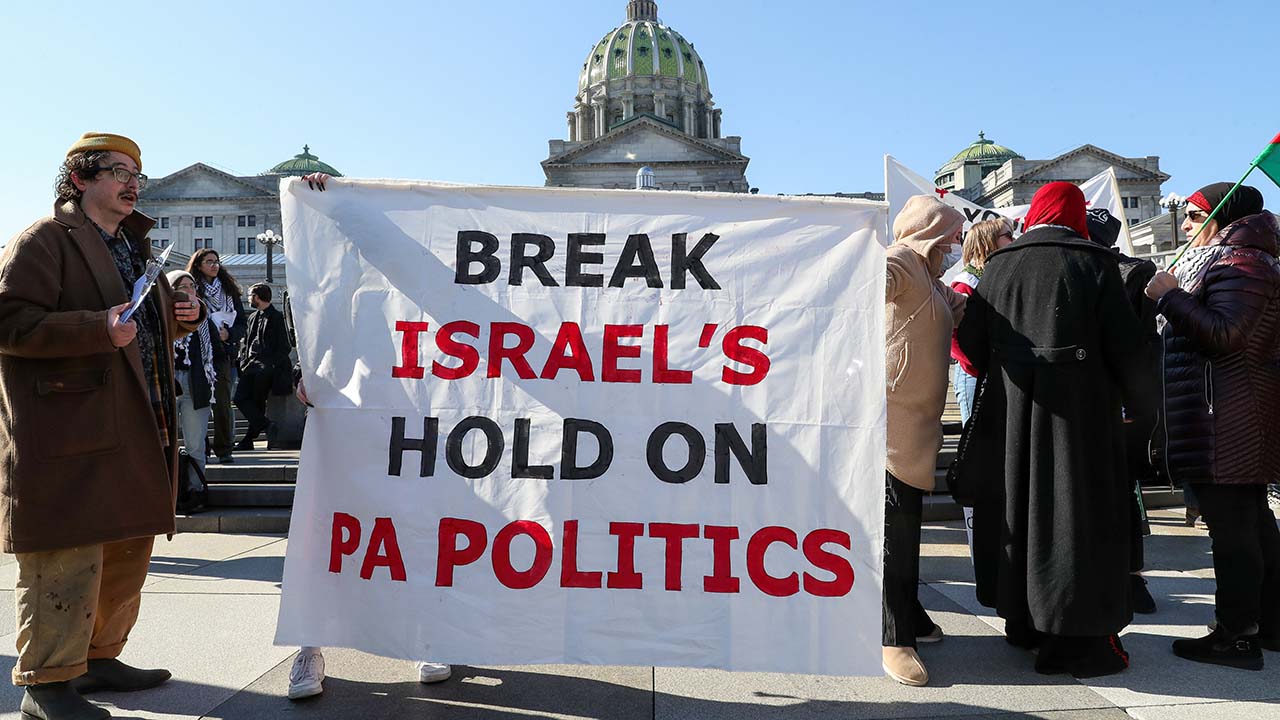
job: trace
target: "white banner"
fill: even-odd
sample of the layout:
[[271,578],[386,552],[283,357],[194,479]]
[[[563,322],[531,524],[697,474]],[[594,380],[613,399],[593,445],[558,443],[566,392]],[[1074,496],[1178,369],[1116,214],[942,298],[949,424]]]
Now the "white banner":
[[654,192],[475,187],[333,179],[323,194],[293,179],[281,184],[289,287],[311,410],[302,451],[276,641],[283,645],[345,646],[391,657],[471,664],[569,663],[678,666],[847,675],[880,674],[882,525],[885,442],[883,344],[884,206],[845,200]]
[[954,193],[940,188],[934,183],[908,168],[890,155],[886,154],[884,159],[885,165],[885,199],[889,205],[886,243],[893,242],[892,223],[903,208],[910,197],[922,194],[932,194],[946,204],[962,212],[965,217],[964,229],[966,233],[973,224],[998,217],[1016,217],[1008,214],[1008,208],[985,208]]
[[[964,212],[966,232],[975,222],[1002,216],[1019,221],[1017,231],[1022,232],[1021,221],[1029,210],[1030,205],[1024,205],[995,208],[984,208],[949,191],[938,188],[935,184],[906,167],[890,155],[885,155],[885,177],[886,199],[889,205],[888,230],[887,242],[892,242],[892,223],[910,196],[922,194],[933,194],[948,205]],[[1128,222],[1113,167],[1109,168],[1079,185],[1089,208],[1104,207],[1123,224],[1116,246],[1125,254],[1133,257],[1134,251],[1129,232]],[[953,270],[947,276],[955,275]]]

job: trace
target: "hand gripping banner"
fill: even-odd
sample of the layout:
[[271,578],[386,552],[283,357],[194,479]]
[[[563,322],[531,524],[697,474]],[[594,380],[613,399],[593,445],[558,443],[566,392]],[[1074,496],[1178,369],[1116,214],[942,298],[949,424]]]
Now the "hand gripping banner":
[[471,664],[565,663],[676,666],[849,675],[880,673],[882,510],[885,456],[882,205],[843,200],[658,192],[506,188],[334,179],[323,194],[294,179],[281,184],[288,280],[310,410],[301,457],[276,642],[280,644],[351,647],[385,656]]

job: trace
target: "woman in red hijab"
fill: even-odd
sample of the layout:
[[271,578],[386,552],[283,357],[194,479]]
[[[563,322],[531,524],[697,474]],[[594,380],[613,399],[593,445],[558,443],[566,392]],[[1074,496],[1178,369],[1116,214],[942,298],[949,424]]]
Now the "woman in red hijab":
[[1135,361],[1147,339],[1125,294],[1118,266],[1110,250],[1088,240],[1085,199],[1079,189],[1068,183],[1050,183],[1036,193],[1026,220],[1028,229],[1016,242],[991,254],[958,333],[960,347],[983,377],[974,414],[965,430],[955,483],[973,491],[974,555],[978,599],[1005,619],[1009,643],[1038,651],[1036,672],[1091,677],[1121,672],[1129,662],[1117,635],[1133,618],[1129,592],[1130,492],[1121,415],[1122,398],[1141,368]]

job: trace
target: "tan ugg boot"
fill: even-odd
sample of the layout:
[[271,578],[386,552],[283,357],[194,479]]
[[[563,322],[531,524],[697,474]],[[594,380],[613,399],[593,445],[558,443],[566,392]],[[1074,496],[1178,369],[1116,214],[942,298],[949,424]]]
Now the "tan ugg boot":
[[927,684],[929,679],[928,673],[922,661],[914,648],[904,647],[882,647],[882,668],[888,676],[902,684],[912,686],[923,686]]

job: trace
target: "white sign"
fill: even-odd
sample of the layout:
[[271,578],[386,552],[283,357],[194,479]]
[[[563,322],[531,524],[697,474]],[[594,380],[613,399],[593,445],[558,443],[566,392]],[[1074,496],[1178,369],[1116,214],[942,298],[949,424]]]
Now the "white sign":
[[882,205],[843,200],[654,192],[499,188],[334,179],[323,194],[294,179],[281,182],[289,286],[311,411],[303,444],[276,640],[283,645],[345,646],[391,657],[474,664],[568,663],[679,666],[846,675],[880,674],[882,525],[885,446]]
[[[910,197],[921,194],[933,194],[948,205],[964,213],[966,231],[976,222],[1003,216],[1020,222],[1029,211],[1029,205],[994,208],[984,208],[936,185],[903,165],[890,155],[885,155],[885,177],[886,199],[889,205],[888,230],[887,242],[892,242],[892,223]],[[1128,220],[1123,205],[1114,169],[1110,167],[1080,185],[1088,208],[1106,207],[1113,216],[1121,221],[1122,227],[1117,244],[1124,254],[1132,256],[1134,251],[1129,232]],[[1018,231],[1024,230],[1019,222]]]

